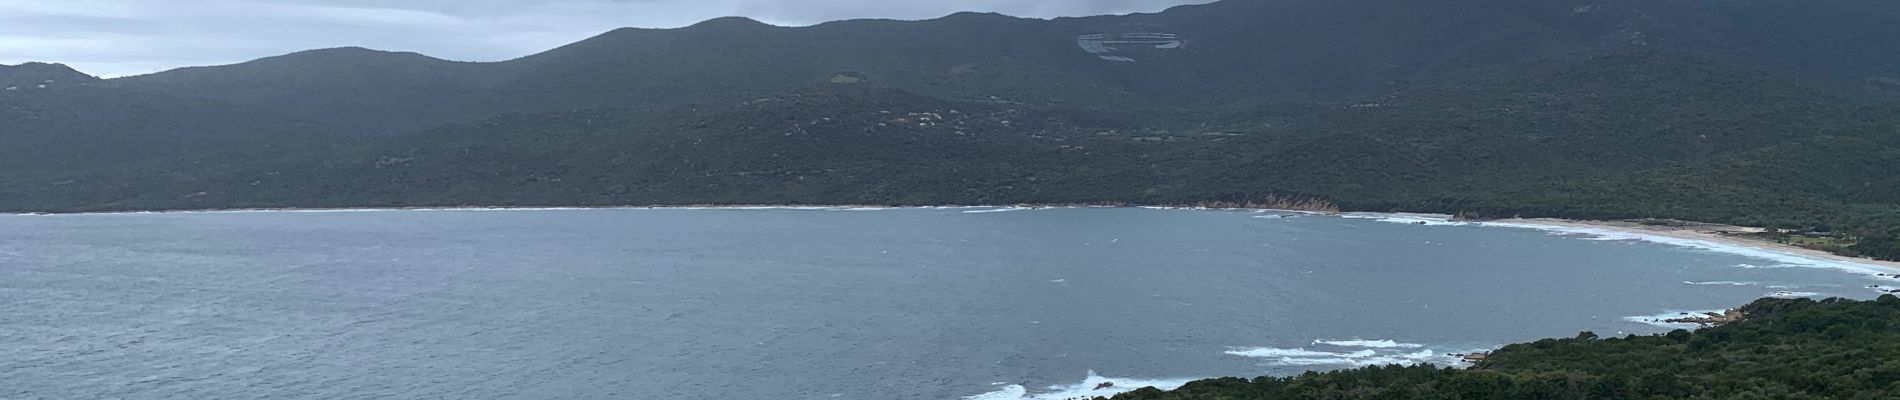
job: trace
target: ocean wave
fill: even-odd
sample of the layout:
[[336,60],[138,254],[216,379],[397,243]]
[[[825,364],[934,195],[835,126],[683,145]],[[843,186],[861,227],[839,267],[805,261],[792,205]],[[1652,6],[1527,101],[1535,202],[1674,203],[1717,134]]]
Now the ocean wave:
[[1394,223],[1412,225],[1439,226],[1462,226],[1471,224],[1465,222],[1451,221],[1449,216],[1414,214],[1361,213],[1346,213],[1339,215],[1343,218],[1352,219],[1368,219],[1380,222]]
[[1684,284],[1700,286],[1755,286],[1760,284],[1758,282],[1730,281],[1710,281],[1702,282],[1686,281]]
[[1420,349],[1413,351],[1400,351],[1388,349],[1376,350],[1364,350],[1348,353],[1320,351],[1301,349],[1285,349],[1266,347],[1229,350],[1226,354],[1267,359],[1266,365],[1298,367],[1329,366],[1413,365],[1426,363],[1448,366],[1464,365],[1464,361],[1453,354],[1443,353],[1430,349]]
[[1307,348],[1245,347],[1230,348],[1225,354],[1266,360],[1265,365],[1295,367],[1334,366],[1411,365],[1427,363],[1448,366],[1465,365],[1464,361],[1456,355],[1428,348],[1424,345],[1398,342],[1393,340],[1374,340],[1354,339],[1350,340],[1315,340],[1312,345],[1339,348],[1343,350],[1331,350]]
[[1195,379],[1149,379],[1109,378],[1101,376],[1090,370],[1082,382],[1064,385],[1055,385],[1033,392],[1023,385],[1007,384],[995,391],[964,397],[967,400],[1062,400],[1080,398],[1107,397],[1145,387],[1153,387],[1163,390],[1173,390]]
[[1406,343],[1402,343],[1391,340],[1365,340],[1356,338],[1349,340],[1315,340],[1312,344],[1345,347],[1378,348],[1420,348],[1425,346],[1418,344]]
[[1734,266],[1735,268],[1750,269],[1777,269],[1796,268],[1800,268],[1800,265],[1788,264],[1778,264],[1760,265],[1754,264],[1742,263]]
[[1273,365],[1286,366],[1308,366],[1331,365],[1357,365],[1358,359],[1341,357],[1325,358],[1308,358],[1286,357],[1272,363]]
[[1696,329],[1705,326],[1701,324],[1684,322],[1670,322],[1670,320],[1688,318],[1703,317],[1713,314],[1721,314],[1727,310],[1701,310],[1697,311],[1668,311],[1651,315],[1623,317],[1626,321],[1667,328],[1678,329]]
[[1820,296],[1820,294],[1815,292],[1785,291],[1779,291],[1767,295],[1767,297],[1784,298],[1807,298]]
[[972,214],[989,213],[1010,212],[1017,211],[1032,210],[1036,208],[1016,207],[1005,207],[1003,208],[982,209],[974,210],[967,210],[961,212],[963,213]]
[[1351,353],[1332,352],[1301,349],[1287,349],[1267,347],[1254,347],[1250,348],[1236,348],[1228,350],[1224,354],[1255,358],[1304,357],[1362,358],[1375,356],[1376,352],[1372,350],[1364,350]]
[[1430,363],[1436,365],[1460,365],[1464,364],[1463,360],[1456,356],[1438,353],[1431,350],[1421,350],[1416,352],[1357,359],[1352,364],[1358,366],[1391,365],[1411,365],[1425,363]]

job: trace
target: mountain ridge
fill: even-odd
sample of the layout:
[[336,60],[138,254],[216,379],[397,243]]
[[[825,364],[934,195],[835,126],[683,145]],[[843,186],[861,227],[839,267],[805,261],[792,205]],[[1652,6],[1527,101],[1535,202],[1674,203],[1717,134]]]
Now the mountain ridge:
[[733,17],[676,29],[621,29],[510,61],[471,63],[359,48],[319,49],[235,64],[0,93],[0,119],[0,140],[24,144],[0,150],[9,171],[0,209],[27,211],[324,206],[772,203],[932,204],[1235,201],[1270,193],[1329,199],[1353,210],[1445,212],[1477,217],[1524,215],[1585,218],[1665,217],[1795,228],[1836,227],[1845,239],[1900,240],[1895,182],[1895,96],[1871,85],[1900,68],[1900,35],[1869,21],[1900,17],[1900,5],[1856,0],[1790,6],[1790,0],[1534,1],[1232,0],[1144,14],[1047,19],[963,13],[923,21],[855,20],[786,28]]

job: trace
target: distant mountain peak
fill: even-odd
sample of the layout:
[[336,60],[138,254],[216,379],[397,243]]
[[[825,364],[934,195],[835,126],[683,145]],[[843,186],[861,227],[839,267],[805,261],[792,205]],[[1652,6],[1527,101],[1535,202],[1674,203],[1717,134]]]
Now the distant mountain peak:
[[769,28],[776,26],[746,17],[738,16],[728,16],[707,20],[690,26],[690,28]]
[[97,81],[99,78],[83,73],[66,65],[57,63],[28,62],[17,65],[8,65],[0,64],[0,87],[39,87],[43,85]]
[[26,62],[18,65],[10,65],[0,64],[0,71],[16,72],[27,71],[48,72],[67,73],[85,75],[65,64],[56,63],[34,62]]
[[995,19],[999,18],[1004,19],[1018,19],[1017,17],[995,12],[979,12],[965,11],[963,12],[957,12],[943,17],[940,19]]
[[[308,73],[314,71],[369,65],[393,66],[438,64],[451,62],[418,53],[377,50],[352,46],[309,50],[258,59],[235,65],[240,67],[263,68],[281,68],[285,71],[300,71],[297,73]],[[203,66],[181,70],[204,70]]]
[[360,58],[414,58],[435,59],[419,53],[378,50],[353,46],[339,47],[309,50],[292,53],[272,58],[328,58],[337,57]]

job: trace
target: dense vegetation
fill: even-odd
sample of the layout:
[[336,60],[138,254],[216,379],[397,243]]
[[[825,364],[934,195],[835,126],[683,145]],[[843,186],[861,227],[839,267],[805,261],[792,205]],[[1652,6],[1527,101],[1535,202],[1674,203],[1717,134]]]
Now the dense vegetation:
[[[733,17],[671,30],[625,29],[506,63],[456,63],[414,54],[350,48],[308,51],[228,66],[194,68],[101,81],[50,63],[0,68],[0,82],[58,82],[0,94],[0,212],[271,207],[797,203],[919,204],[1243,202],[1269,195],[1330,201],[1347,210],[1442,212],[1474,217],[1668,218],[1840,233],[1837,251],[1900,259],[1900,111],[1891,106],[1900,93],[1900,3],[1874,0],[1803,2],[1784,0],[1553,1],[1231,0],[1150,14],[1042,20],[965,13],[928,21],[847,21],[791,29]],[[1137,63],[1107,61],[1080,51],[1075,35],[1159,30],[1189,38],[1183,48],[1139,54]]]
[[1146,388],[1113,397],[1117,400],[1450,399],[1886,399],[1900,397],[1900,321],[1900,299],[1888,294],[1875,301],[1787,299],[1762,299],[1742,308],[1746,321],[1695,331],[1677,330],[1664,335],[1605,338],[1586,332],[1569,339],[1548,339],[1503,347],[1469,370],[1428,366],[1383,366],[1332,372],[1312,372],[1292,377],[1229,378],[1195,381],[1171,392]]

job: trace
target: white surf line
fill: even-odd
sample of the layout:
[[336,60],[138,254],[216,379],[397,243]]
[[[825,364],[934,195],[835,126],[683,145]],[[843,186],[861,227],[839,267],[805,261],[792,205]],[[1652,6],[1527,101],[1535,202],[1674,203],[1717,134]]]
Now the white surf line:
[[1684,284],[1698,286],[1757,286],[1761,283],[1746,281],[1707,281],[1703,282],[1691,281],[1685,281]]
[[[1441,352],[1421,344],[1403,343],[1390,340],[1322,340],[1314,340],[1312,345],[1335,348],[1339,350],[1316,350],[1311,348],[1235,347],[1223,352],[1229,355],[1266,360],[1263,365],[1286,367],[1357,367],[1377,365],[1402,365],[1431,364],[1445,366],[1458,366],[1467,364],[1457,353]],[[1493,349],[1466,351],[1461,353],[1483,352]]]
[[1349,340],[1315,340],[1312,344],[1321,345],[1327,345],[1343,347],[1386,348],[1420,348],[1424,345],[1409,343],[1400,343],[1393,340],[1365,340],[1356,338]]
[[963,397],[967,400],[1058,400],[1085,399],[1099,397],[1109,397],[1144,387],[1153,387],[1163,390],[1174,390],[1192,381],[1206,378],[1180,379],[1155,379],[1109,378],[1101,376],[1090,370],[1081,382],[1072,384],[1054,385],[1033,392],[1027,387],[1017,384],[994,384],[1000,388],[990,392]]
[[1353,219],[1369,219],[1381,222],[1396,223],[1412,225],[1447,226],[1461,226],[1471,224],[1466,222],[1451,221],[1451,215],[1400,213],[1375,213],[1353,212],[1339,214],[1340,218]]
[[1020,211],[1035,210],[1035,208],[1015,207],[1003,207],[1001,208],[966,210],[960,212],[967,214],[974,214],[995,213]]
[[[1478,226],[1531,229],[1562,234],[1583,235],[1585,240],[1628,241],[1639,241],[1662,244],[1774,261],[1782,265],[1816,268],[1831,269],[1866,275],[1880,280],[1900,281],[1890,275],[1900,270],[1883,265],[1826,258],[1795,253],[1764,247],[1700,239],[1686,238],[1613,229],[1539,224],[1532,222],[1503,222],[1490,221],[1473,223]],[[1759,268],[1776,266],[1755,266]]]
[[1780,264],[1761,266],[1743,264],[1742,268],[1769,268],[1800,267],[1832,269],[1865,275],[1878,279],[1890,281],[1900,281],[1900,269],[1879,264],[1812,256],[1761,246],[1654,234],[1604,227],[1585,227],[1564,225],[1542,224],[1532,221],[1480,221],[1474,222],[1452,221],[1450,215],[1434,214],[1379,213],[1343,213],[1339,217],[1351,219],[1367,219],[1391,223],[1434,226],[1469,226],[1530,229],[1543,231],[1555,234],[1576,235],[1585,240],[1620,241],[1640,241],[1774,261]]
[[1729,310],[1699,310],[1697,311],[1668,311],[1661,313],[1649,315],[1624,317],[1625,321],[1672,329],[1688,329],[1692,330],[1707,327],[1703,324],[1686,322],[1669,322],[1675,320],[1706,317],[1712,314],[1719,315]]

